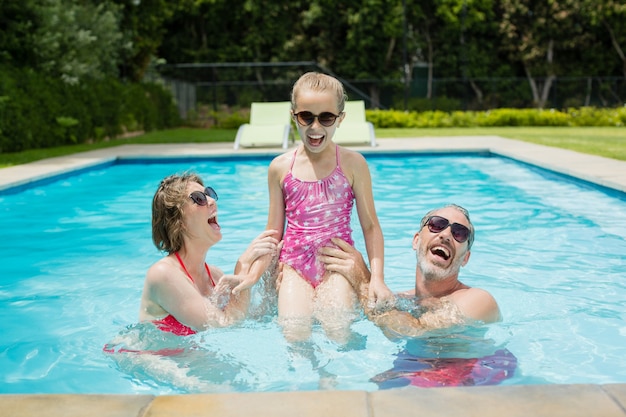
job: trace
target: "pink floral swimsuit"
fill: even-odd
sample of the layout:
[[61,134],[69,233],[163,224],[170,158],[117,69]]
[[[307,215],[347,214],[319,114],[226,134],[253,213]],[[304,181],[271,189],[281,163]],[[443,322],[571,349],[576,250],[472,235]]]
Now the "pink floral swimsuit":
[[339,162],[339,149],[336,148],[336,167],[330,175],[323,179],[315,181],[305,181],[295,178],[292,174],[293,165],[295,161],[297,150],[294,154],[290,169],[283,182],[283,188],[287,226],[283,239],[284,245],[281,253],[280,260],[294,269],[315,288],[321,282],[325,272],[323,264],[317,260],[317,252],[320,247],[327,246],[335,246],[329,241],[333,237],[339,237],[353,245],[351,234],[350,220],[355,197],[351,185],[341,169]]

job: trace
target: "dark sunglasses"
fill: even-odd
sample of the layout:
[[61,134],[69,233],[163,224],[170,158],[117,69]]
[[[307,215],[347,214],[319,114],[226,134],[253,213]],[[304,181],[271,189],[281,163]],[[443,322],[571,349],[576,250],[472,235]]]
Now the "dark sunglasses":
[[314,114],[308,111],[303,111],[294,114],[296,120],[300,125],[304,126],[308,126],[312,124],[316,117],[322,126],[328,127],[333,125],[337,118],[342,114],[336,115],[330,112],[324,112],[318,115],[314,115]]
[[203,192],[197,191],[192,192],[189,196],[193,201],[196,204],[200,206],[206,206],[208,203],[207,196],[211,198],[216,201],[218,200],[218,196],[215,190],[211,187],[206,187]]
[[450,223],[448,219],[440,216],[430,216],[425,222],[422,227],[427,226],[430,232],[435,233],[440,233],[450,226],[452,236],[457,242],[462,243],[466,241],[470,238],[471,232],[469,228],[461,224],[457,223]]

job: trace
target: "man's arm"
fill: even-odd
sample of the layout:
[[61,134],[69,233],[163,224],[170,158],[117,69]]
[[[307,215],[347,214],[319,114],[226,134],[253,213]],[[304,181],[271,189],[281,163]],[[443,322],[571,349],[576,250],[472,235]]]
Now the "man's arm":
[[410,337],[416,337],[421,336],[431,331],[442,329],[467,323],[467,318],[461,311],[457,305],[449,299],[445,297],[441,299],[430,299],[423,302],[427,310],[418,317],[415,317],[408,312],[395,309],[395,308],[385,312],[378,312],[374,310],[368,313],[368,318],[376,324],[390,340],[395,340]]
[[[496,320],[486,320],[484,316],[475,318],[476,315],[483,315],[485,311],[482,306],[492,312],[487,316],[500,318],[496,303],[496,314],[493,313],[493,309],[488,307],[491,303],[485,303],[483,296],[486,291],[471,288],[464,297],[460,294],[439,299],[432,298],[422,302],[426,310],[421,316],[415,317],[405,311],[398,310],[394,308],[384,311],[371,305],[368,301],[368,286],[370,273],[360,252],[346,242],[338,238],[332,238],[333,243],[339,248],[324,247],[320,251],[319,259],[326,265],[327,270],[340,273],[347,279],[356,291],[364,311],[370,320],[380,327],[384,334],[391,340],[407,337],[415,337],[420,336],[430,331],[467,323],[467,319],[481,320],[487,322]],[[480,308],[475,305],[480,301]]]

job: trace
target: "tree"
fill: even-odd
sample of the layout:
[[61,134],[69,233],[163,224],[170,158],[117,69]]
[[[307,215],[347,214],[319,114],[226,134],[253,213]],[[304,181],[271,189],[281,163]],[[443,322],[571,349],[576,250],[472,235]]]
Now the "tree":
[[498,54],[500,47],[497,22],[495,18],[495,0],[440,0],[437,5],[437,16],[441,19],[442,27],[438,37],[439,53],[435,55],[435,64],[439,71],[439,76],[461,78],[464,84],[468,85],[474,95],[476,106],[482,107],[485,96],[484,88],[476,80],[501,75],[512,75],[508,65],[504,65]]
[[37,19],[31,23],[33,28],[32,44],[36,58],[36,67],[48,74],[63,79],[66,83],[76,84],[84,77],[101,78],[107,75],[116,76],[122,37],[119,30],[119,9],[112,4],[105,2],[97,5],[87,2],[55,0],[45,0],[38,3],[34,8]]
[[35,9],[35,5],[33,0],[3,0],[0,4],[0,62],[9,64],[16,67],[25,66],[35,66],[37,61],[34,52],[32,31],[34,27],[39,27],[38,15]]
[[503,36],[503,47],[507,52],[512,62],[519,61],[522,65],[531,89],[534,103],[538,108],[542,108],[546,105],[552,85],[565,63],[557,57],[561,51],[574,49],[580,45],[585,33],[583,29],[580,0],[500,0],[501,12],[500,31]]
[[626,25],[623,23],[626,22],[626,5],[623,1],[609,0],[583,0],[583,12],[590,18],[592,25],[601,27],[609,36],[612,48],[621,63],[621,70],[622,74],[626,79],[626,55],[624,51],[626,47]]
[[410,67],[409,74],[412,74],[414,64],[418,62],[426,62],[428,70],[426,99],[432,98],[433,90],[434,67],[435,53],[435,41],[434,36],[437,30],[436,5],[433,1],[419,0],[406,0],[406,18],[408,22],[408,30],[409,50],[413,51],[409,59],[409,63]]
[[[333,67],[338,72],[357,80],[376,80],[388,78],[395,79],[404,79],[404,65],[401,46],[403,31],[403,19],[401,3],[396,0],[365,0],[356,6],[352,6],[346,10],[346,40]],[[369,95],[371,99],[371,106],[375,108],[380,107],[380,85],[376,82],[369,82]]]
[[147,69],[160,47],[166,32],[165,26],[172,15],[177,3],[164,0],[113,0],[122,10],[122,16],[120,27],[129,48],[123,49],[122,58],[120,65],[122,75],[134,81],[141,81]]

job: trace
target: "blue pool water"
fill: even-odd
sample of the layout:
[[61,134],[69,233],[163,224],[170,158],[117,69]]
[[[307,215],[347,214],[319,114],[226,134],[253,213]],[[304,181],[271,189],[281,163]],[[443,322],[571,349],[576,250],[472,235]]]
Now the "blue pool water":
[[[271,310],[265,311],[257,292],[251,319],[233,328],[212,330],[184,339],[154,331],[149,325],[137,325],[138,306],[145,270],[160,257],[150,238],[150,203],[161,177],[186,170],[197,171],[219,194],[219,217],[224,239],[209,251],[208,261],[231,273],[236,258],[265,225],[268,205],[266,175],[269,159],[196,159],[126,163],[99,167],[38,186],[0,195],[2,241],[0,251],[0,393],[172,393],[238,391],[278,391],[324,389],[379,389],[372,379],[390,369],[398,353],[406,349],[423,358],[491,358],[492,353],[504,351],[516,358],[517,365],[500,384],[513,384],[626,382],[626,200],[622,194],[606,192],[501,158],[467,155],[444,156],[370,156],[368,160],[372,174],[377,210],[385,237],[385,279],[393,291],[411,288],[414,274],[414,255],[410,243],[420,218],[428,209],[454,201],[469,209],[477,231],[470,261],[460,274],[465,283],[490,290],[501,304],[504,321],[484,328],[484,332],[446,332],[408,344],[389,342],[371,322],[360,318],[352,328],[361,337],[348,347],[335,346],[316,328],[310,343],[300,346],[286,345]],[[185,353],[175,356],[103,354],[102,347],[111,340],[119,345],[152,348],[183,347]],[[364,249],[362,234],[355,218],[353,226],[357,248]]]

